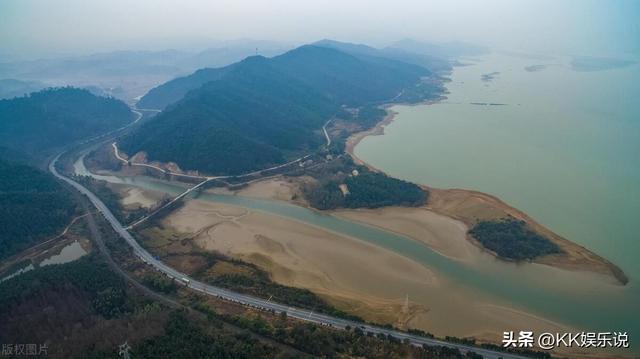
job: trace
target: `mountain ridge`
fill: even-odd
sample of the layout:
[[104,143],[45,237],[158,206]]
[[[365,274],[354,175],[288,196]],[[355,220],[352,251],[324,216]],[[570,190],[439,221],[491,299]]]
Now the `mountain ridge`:
[[281,55],[270,58],[255,55],[221,69],[205,69],[188,76],[170,81],[151,92],[140,101],[146,105],[150,99],[177,98],[179,92],[185,92],[177,102],[164,105],[166,109],[155,118],[121,140],[119,146],[129,156],[144,151],[150,161],[175,162],[184,170],[197,170],[218,175],[232,175],[273,166],[315,150],[324,143],[322,127],[326,121],[336,116],[349,117],[342,107],[355,108],[383,103],[408,93],[407,98],[416,101],[432,96],[440,89],[423,84],[423,78],[434,75],[419,65],[403,63],[396,60],[354,55],[335,49],[311,45],[305,45]]

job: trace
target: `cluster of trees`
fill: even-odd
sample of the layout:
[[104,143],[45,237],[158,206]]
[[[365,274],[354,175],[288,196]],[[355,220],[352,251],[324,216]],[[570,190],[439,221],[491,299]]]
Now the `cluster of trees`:
[[69,197],[69,193],[61,187],[51,175],[29,166],[0,159],[0,259],[8,257],[34,245],[43,240],[60,233],[71,220],[76,210],[75,205]]
[[94,311],[106,318],[112,318],[131,311],[131,302],[127,298],[125,291],[126,287],[123,280],[110,270],[106,264],[100,261],[93,255],[88,255],[68,264],[60,265],[50,265],[30,271],[0,283],[0,315],[7,316],[27,298],[41,296],[48,291],[64,288],[82,291],[88,298]]
[[145,274],[142,280],[143,284],[155,290],[166,294],[170,294],[176,292],[177,288],[175,281],[159,274],[159,273],[154,272],[145,273]]
[[413,87],[431,72],[422,67],[392,60],[352,55],[330,48],[314,46],[304,46],[272,59],[256,56],[221,69],[204,69],[189,76],[171,81],[158,87],[142,98],[141,103],[167,107],[165,111],[133,133],[121,139],[120,147],[130,155],[144,150],[152,160],[177,162],[182,168],[210,173],[232,175],[272,166],[293,158],[324,143],[321,127],[328,119],[343,112],[342,106],[363,107],[362,121],[373,121],[381,112],[371,104],[391,99],[407,87]]
[[172,312],[165,326],[165,334],[146,339],[142,343],[135,345],[131,353],[133,358],[174,358],[178,359],[205,358],[266,358],[275,357],[279,350],[272,346],[264,344],[247,334],[235,334],[225,330],[220,326],[206,326],[188,319],[184,312]]
[[524,221],[518,220],[510,217],[504,219],[492,221],[482,221],[476,224],[469,232],[472,236],[480,242],[483,246],[496,253],[498,256],[512,260],[529,260],[541,256],[563,252],[558,246],[547,238],[529,229]]
[[369,106],[364,106],[359,109],[353,120],[365,128],[369,128],[372,127],[383,119],[387,114],[385,110],[381,108],[371,105],[367,105]]
[[118,100],[111,98],[98,97],[85,90],[69,87],[48,89],[25,96],[6,100],[0,100],[0,145],[13,149],[23,151],[35,157],[41,156],[49,149],[65,145],[71,142],[97,135],[122,126],[131,121],[134,115],[124,103]]
[[[322,209],[351,208],[375,208],[394,205],[409,206],[419,206],[425,204],[428,198],[428,192],[412,183],[387,176],[381,173],[373,172],[360,168],[363,172],[356,176],[346,176],[343,180],[337,179],[328,180],[305,188],[305,197],[314,208]],[[349,193],[345,195],[340,189],[341,184],[346,185]]]

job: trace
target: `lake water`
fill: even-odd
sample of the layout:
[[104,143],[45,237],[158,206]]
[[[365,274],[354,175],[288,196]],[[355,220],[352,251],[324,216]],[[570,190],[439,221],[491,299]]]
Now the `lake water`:
[[[456,67],[447,86],[450,93],[447,100],[434,105],[395,106],[398,116],[385,130],[385,135],[365,138],[354,150],[358,157],[393,176],[437,187],[474,189],[496,195],[566,238],[583,245],[619,265],[630,278],[630,283],[620,291],[611,291],[611,297],[626,296],[628,305],[619,309],[601,292],[599,311],[615,318],[606,322],[592,321],[596,328],[632,330],[640,336],[640,288],[640,231],[637,227],[640,217],[640,64],[603,71],[575,71],[569,65],[570,59],[493,54],[464,62],[469,66]],[[579,307],[588,299],[575,293],[574,300]],[[566,308],[565,318],[573,308]],[[631,321],[624,321],[625,312]]]

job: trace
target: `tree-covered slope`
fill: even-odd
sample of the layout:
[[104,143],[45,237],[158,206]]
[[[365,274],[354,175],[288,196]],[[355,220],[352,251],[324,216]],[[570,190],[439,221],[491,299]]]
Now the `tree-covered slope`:
[[[348,51],[325,44],[323,46],[305,45],[268,60],[271,64],[287,74],[303,82],[339,102],[345,104],[353,105],[369,102],[389,100],[398,94],[403,88],[415,84],[421,76],[428,76],[432,73],[423,67],[386,57],[384,53],[362,45],[371,51]],[[244,66],[244,61],[218,69],[202,69],[188,76],[175,79],[153,89],[138,102],[139,108],[153,108],[162,109],[182,99],[189,91],[198,89],[207,82],[218,80],[235,68]],[[350,46],[345,50],[352,50]]]
[[[120,141],[121,148],[130,155],[143,151],[147,153],[149,159],[177,163],[182,169],[199,170],[213,174],[236,174],[268,167],[290,160],[321,145],[324,141],[321,129],[323,124],[341,110],[341,106],[357,107],[391,100],[407,88],[415,99],[428,95],[431,88],[427,85],[423,88],[415,85],[431,73],[426,68],[377,57],[357,57],[331,48],[312,46],[303,46],[271,59],[258,56],[251,57],[223,69],[202,71],[185,78],[172,81],[159,87],[147,96],[146,103],[164,98],[177,89],[184,91],[191,86],[196,86],[154,119]],[[418,88],[427,90],[418,94]],[[203,83],[207,78],[216,80]]]
[[96,96],[85,90],[70,88],[58,88],[44,90],[27,96],[6,100],[0,100],[0,145],[27,153],[33,156],[41,156],[49,149],[65,145],[77,140],[97,135],[122,126],[131,121],[134,116],[126,105],[118,100]]
[[130,155],[144,150],[152,160],[177,162],[183,169],[195,169],[218,174],[236,174],[281,163],[300,152],[320,145],[324,139],[318,130],[326,120],[339,110],[338,106],[308,86],[285,74],[263,57],[253,57],[245,60],[218,81],[213,81],[190,93],[181,101],[120,141],[120,147]]
[[356,56],[332,48],[309,45],[305,45],[272,59],[275,65],[284,72],[314,88],[341,105],[358,106],[368,103],[386,101],[393,99],[404,89],[418,83],[421,77],[431,75],[426,68],[380,57],[366,56]]
[[75,207],[68,194],[55,180],[52,176],[27,165],[15,163],[0,159],[0,259],[13,255],[43,240],[61,232],[70,221],[75,209]]
[[137,103],[137,108],[154,109],[163,109],[167,106],[180,100],[191,90],[196,89],[209,82],[219,79],[231,69],[233,65],[221,68],[207,68],[201,69],[190,75],[174,79],[152,89]]

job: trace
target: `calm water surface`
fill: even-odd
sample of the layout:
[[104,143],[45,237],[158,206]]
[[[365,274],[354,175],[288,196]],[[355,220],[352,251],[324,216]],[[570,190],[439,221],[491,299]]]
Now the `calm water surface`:
[[[469,188],[493,194],[522,210],[558,233],[602,255],[620,266],[632,281],[622,290],[596,289],[597,299],[569,292],[576,306],[560,308],[560,317],[571,318],[574,310],[586,315],[588,306],[612,318],[608,321],[596,314],[584,320],[598,330],[629,329],[640,335],[640,238],[638,226],[640,213],[640,65],[604,71],[580,72],[572,70],[566,58],[532,59],[494,54],[468,61],[469,65],[454,69],[447,100],[435,105],[395,106],[398,116],[385,130],[385,135],[365,138],[356,148],[356,155],[393,176],[442,188]],[[538,298],[524,298],[523,304],[535,308]],[[565,306],[553,300],[549,292],[547,305]],[[626,306],[616,307],[616,299],[626,298]],[[536,71],[526,71],[527,66],[546,65]],[[482,75],[494,73],[493,79],[485,82]]]

